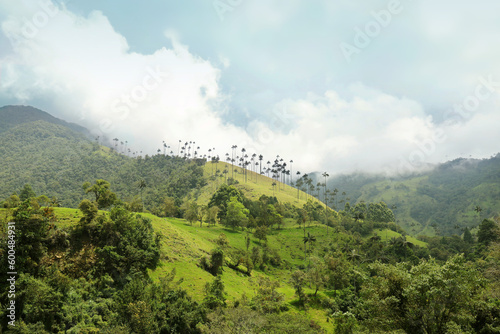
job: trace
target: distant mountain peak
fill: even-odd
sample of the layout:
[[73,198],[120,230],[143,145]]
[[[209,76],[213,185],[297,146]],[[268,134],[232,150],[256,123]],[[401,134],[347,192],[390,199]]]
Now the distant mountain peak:
[[72,123],[70,123],[55,117],[44,111],[31,106],[19,105],[9,105],[0,107],[0,133],[18,125],[42,120],[51,123],[64,126],[83,134],[89,136],[89,131],[85,128],[79,125]]

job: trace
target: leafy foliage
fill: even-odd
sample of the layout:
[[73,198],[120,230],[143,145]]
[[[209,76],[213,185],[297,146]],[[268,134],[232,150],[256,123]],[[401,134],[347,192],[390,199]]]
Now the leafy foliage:
[[22,190],[25,184],[29,184],[33,192],[46,195],[50,198],[57,198],[62,206],[76,208],[81,200],[83,183],[90,180],[106,180],[113,185],[113,192],[126,201],[131,202],[141,193],[135,184],[143,179],[148,186],[141,190],[145,209],[161,213],[164,198],[169,197],[174,198],[178,207],[190,190],[205,185],[202,168],[195,162],[176,157],[162,155],[129,157],[93,142],[82,134],[63,124],[50,122],[44,119],[12,125],[0,134],[2,145],[0,149],[0,176],[2,183],[0,190],[0,199],[7,200],[14,192]]

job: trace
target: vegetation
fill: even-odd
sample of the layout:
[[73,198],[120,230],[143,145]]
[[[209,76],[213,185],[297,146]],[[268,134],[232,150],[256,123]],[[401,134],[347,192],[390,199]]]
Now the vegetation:
[[[31,166],[26,161],[4,160],[5,168],[19,168],[20,181],[6,176],[3,207],[0,211],[0,270],[8,274],[15,267],[15,327],[8,324],[11,286],[8,280],[0,281],[1,331],[7,333],[377,333],[500,333],[500,220],[483,201],[470,204],[476,226],[454,235],[412,237],[396,222],[393,207],[377,196],[375,201],[347,200],[348,194],[327,188],[328,172],[322,173],[317,184],[307,173],[294,179],[285,161],[277,157],[273,164],[243,151],[240,159],[234,145],[224,164],[216,157],[204,160],[194,143],[179,144],[178,155],[165,152],[149,157],[128,157],[115,139],[113,150],[90,141],[74,129],[45,115],[36,118],[36,112],[23,123],[9,113],[9,125],[0,128],[0,136],[15,136],[26,148],[26,154],[33,154]],[[76,143],[89,157],[81,156],[66,166],[59,154]],[[15,146],[6,141],[4,157],[21,155]],[[23,140],[19,134],[28,129],[36,132]],[[15,240],[15,262],[10,258]]]
[[357,203],[363,201],[367,203],[384,201],[394,212],[399,225],[413,235],[445,235],[462,234],[466,228],[475,231],[484,218],[491,217],[500,212],[500,204],[497,199],[500,195],[500,179],[498,173],[500,166],[500,154],[488,159],[479,160],[473,159],[458,159],[445,163],[426,173],[388,177],[358,174],[334,177],[329,180],[329,186],[341,189],[336,200],[336,207],[342,209],[346,202]]

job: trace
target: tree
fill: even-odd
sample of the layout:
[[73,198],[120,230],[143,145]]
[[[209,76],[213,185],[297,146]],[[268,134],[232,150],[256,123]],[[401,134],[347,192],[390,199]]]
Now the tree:
[[108,207],[112,205],[117,199],[116,194],[110,190],[110,186],[111,186],[109,182],[101,179],[99,179],[92,185],[88,182],[83,183],[83,188],[86,193],[93,193],[95,197],[95,201],[99,208],[103,209]]
[[327,205],[327,200],[326,191],[327,183],[327,179],[329,176],[330,175],[326,172],[325,172],[321,175],[324,177],[325,181],[323,184],[324,190],[324,195],[325,209],[326,211]]
[[141,179],[138,183],[138,187],[140,191],[141,200],[142,204],[142,211],[144,211],[144,206],[143,195],[143,191],[146,186],[147,186],[145,180]]
[[238,201],[237,197],[231,197],[231,198],[227,205],[227,211],[226,216],[223,221],[226,226],[230,226],[233,230],[239,226],[244,227],[248,221],[249,210],[245,208],[243,204]]
[[216,206],[211,206],[213,207],[208,208],[207,215],[207,221],[210,228],[210,225],[214,225],[215,226],[218,221],[218,214],[220,209]]
[[252,248],[250,258],[252,262],[254,267],[256,267],[261,261],[261,253],[259,248],[255,246],[253,247]]
[[291,274],[290,284],[294,287],[296,295],[299,297],[299,301],[303,306],[306,300],[306,295],[304,291],[304,287],[306,282],[307,282],[307,275],[301,270],[297,270]]
[[307,255],[307,243],[309,243],[309,244],[316,241],[316,240],[315,236],[311,235],[308,231],[307,237],[305,237],[303,238],[304,246],[305,257],[304,260],[306,259]]
[[225,296],[226,296],[224,284],[222,280],[222,275],[217,275],[211,283],[207,282],[205,286],[205,297],[202,303],[210,309],[215,309],[221,307],[226,307]]
[[406,239],[406,236],[401,236],[396,239],[396,246],[403,250],[405,259],[406,261],[407,253],[407,249],[415,247],[414,246],[414,244]]
[[317,257],[312,257],[312,264],[307,272],[308,280],[315,288],[314,296],[316,296],[319,289],[323,287],[327,280],[327,275],[325,274],[326,270],[326,267],[323,261]]
[[[370,265],[371,276],[363,286],[359,296],[362,301],[354,312],[360,315],[371,315],[363,320],[365,326],[373,332],[392,332],[398,330],[402,330],[407,333],[455,333],[472,332],[472,326],[476,319],[477,310],[483,302],[481,295],[485,292],[485,280],[475,265],[466,262],[463,254],[453,256],[444,265],[440,265],[433,259],[422,261],[417,265],[408,270],[405,264],[392,265],[377,263]],[[454,327],[454,331],[448,330]]]
[[467,244],[471,244],[475,241],[474,240],[470,231],[467,226],[464,231],[463,238],[464,242],[469,243]]
[[[15,224],[13,228],[9,227],[9,231],[15,231],[15,236],[16,240],[15,247],[15,267],[17,271],[26,273],[35,274],[39,272],[41,266],[40,262],[46,252],[46,246],[44,242],[46,240],[49,230],[49,221],[42,211],[31,206],[29,199],[20,203],[14,211],[12,216]],[[2,256],[5,266],[7,263],[7,237],[3,240],[4,248]]]
[[297,210],[298,215],[297,216],[297,223],[300,225],[298,226],[303,225],[304,235],[305,238],[305,231],[306,223],[308,219],[308,214],[306,210],[307,209],[302,208]]
[[254,235],[258,240],[259,238],[260,243],[262,243],[262,240],[267,241],[267,227],[265,226],[258,226],[255,230]]
[[29,184],[25,184],[23,188],[20,193],[19,198],[22,201],[24,201],[28,199],[36,197],[36,195]]
[[218,248],[212,250],[210,260],[210,271],[214,276],[219,274],[222,270],[222,266],[224,265],[224,253],[222,249]]
[[184,214],[184,219],[185,219],[190,222],[191,225],[193,225],[193,222],[197,221],[199,217],[198,216],[198,206],[196,202],[194,201],[187,201],[183,204]]
[[258,288],[256,294],[251,302],[252,308],[260,312],[265,314],[278,313],[282,311],[287,310],[287,306],[284,302],[284,294],[279,293],[276,289],[280,287],[279,281],[273,281],[267,277],[258,277]]
[[499,234],[499,228],[498,224],[494,221],[490,219],[484,219],[480,225],[479,224],[479,229],[477,233],[477,239],[478,243],[481,243],[487,246],[492,242],[498,241],[500,237]]
[[17,194],[13,193],[4,203],[3,206],[8,209],[17,207],[21,202],[21,201]]
[[478,216],[480,220],[480,218],[482,209],[480,206],[476,206],[474,210],[474,212],[475,210],[477,214],[478,212]]
[[166,217],[175,217],[177,213],[178,209],[176,205],[175,206],[175,201],[173,197],[166,197],[163,202],[163,205],[162,210]]
[[210,208],[214,206],[219,207],[218,217],[222,222],[225,218],[227,213],[228,203],[230,202],[231,198],[235,197],[240,203],[244,203],[243,202],[244,195],[235,187],[231,185],[223,184],[212,196],[209,202],[208,207]]
[[280,228],[283,223],[283,216],[278,213],[274,205],[270,204],[268,204],[267,207],[267,215],[269,224],[272,228],[273,225],[278,225],[278,228]]
[[98,213],[98,208],[95,202],[90,201],[87,199],[85,199],[80,203],[79,208],[83,215],[83,217],[79,221],[83,224],[88,224],[94,220]]

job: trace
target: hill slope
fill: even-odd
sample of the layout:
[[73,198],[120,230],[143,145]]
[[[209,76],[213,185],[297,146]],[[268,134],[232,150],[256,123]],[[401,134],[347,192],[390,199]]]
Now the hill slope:
[[[204,174],[208,181],[207,185],[196,193],[197,201],[201,204],[207,204],[215,190],[224,182],[227,182],[227,178],[234,177],[235,182],[234,184],[236,188],[240,189],[247,198],[253,200],[258,200],[260,196],[265,195],[269,197],[276,197],[279,202],[284,203],[289,203],[297,207],[302,207],[309,199],[318,204],[319,200],[312,196],[287,184],[277,181],[267,176],[254,172],[250,170],[246,170],[246,179],[243,168],[223,162],[213,163],[208,163],[204,165]],[[231,173],[231,169],[234,169],[234,173]],[[226,169],[227,173],[223,173]]]
[[[385,201],[389,207],[397,206],[394,212],[399,223],[408,233],[432,235],[437,232],[444,235],[461,234],[462,228],[478,226],[482,218],[494,216],[500,212],[500,155],[487,159],[480,160],[472,159],[458,159],[440,165],[430,172],[399,178],[384,178],[380,176],[360,175],[353,175],[338,177],[329,182],[329,187],[338,187],[341,192],[346,191],[351,200],[351,204],[358,201],[372,202]],[[479,213],[475,211],[476,205],[483,209]]]
[[76,124],[67,122],[63,120],[56,118],[49,114],[43,111],[30,106],[10,106],[0,107],[0,133],[21,124],[38,121],[42,121],[66,127],[72,130],[83,134],[88,135],[89,131],[85,128]]
[[147,183],[142,195],[147,208],[152,209],[161,205],[162,199],[167,195],[180,200],[192,189],[203,185],[203,171],[196,163],[173,157],[167,157],[162,155],[133,158],[120,154],[87,139],[83,133],[75,130],[73,125],[60,121],[41,111],[31,108],[8,107],[2,109],[2,130],[0,134],[0,185],[0,199],[4,199],[15,192],[19,192],[25,184],[30,184],[36,194],[59,198],[62,206],[76,207],[80,201],[83,194],[82,185],[85,181],[93,182],[97,179],[104,179],[111,182],[114,191],[125,201],[139,200],[140,192],[137,184],[141,179]]

